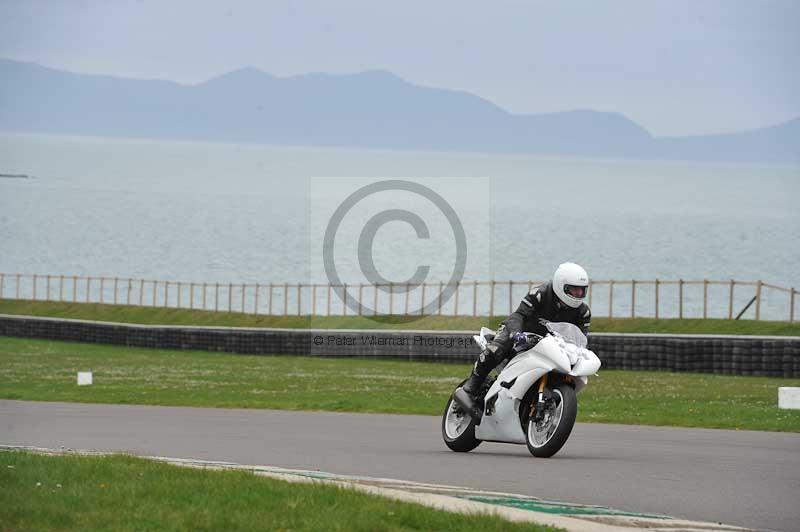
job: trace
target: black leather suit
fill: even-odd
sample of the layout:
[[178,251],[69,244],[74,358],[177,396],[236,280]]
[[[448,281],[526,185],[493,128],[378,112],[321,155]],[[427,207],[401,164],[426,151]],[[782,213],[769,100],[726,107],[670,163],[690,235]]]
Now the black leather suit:
[[591,318],[590,308],[584,302],[577,308],[570,307],[561,302],[552,289],[552,283],[549,282],[531,290],[522,300],[518,308],[505,320],[500,324],[495,337],[485,351],[480,355],[475,367],[475,373],[483,377],[504,360],[512,355],[513,339],[514,334],[518,332],[532,332],[543,336],[547,334],[547,329],[539,320],[545,320],[553,322],[569,322],[580,328],[584,334],[588,334]]

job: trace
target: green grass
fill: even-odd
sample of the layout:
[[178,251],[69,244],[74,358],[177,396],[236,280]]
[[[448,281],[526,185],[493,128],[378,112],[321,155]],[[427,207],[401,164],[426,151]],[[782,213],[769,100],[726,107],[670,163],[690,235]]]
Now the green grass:
[[[0,299],[0,313],[144,324],[179,325],[203,325],[249,327],[313,328],[332,329],[411,329],[434,330],[477,330],[482,326],[496,327],[505,316],[488,317],[416,316],[387,316],[374,318],[351,316],[312,317],[308,316],[271,316],[181,309],[92,304],[88,303],[65,303]],[[800,323],[755,321],[751,320],[693,319],[677,319],[625,318],[619,319],[593,318],[592,332],[663,333],[774,335],[787,335],[800,336]]]
[[[0,337],[0,399],[217,407],[260,408],[439,415],[453,387],[468,374],[470,365],[393,361],[299,357],[271,357],[122,347]],[[777,409],[778,386],[800,386],[800,379],[728,376],[700,374],[602,370],[579,399],[579,421],[800,432],[800,411]],[[93,370],[94,386],[76,386],[76,372]]]
[[559,529],[531,524],[516,524],[491,515],[461,515],[332,486],[291,483],[257,476],[249,472],[198,470],[122,455],[102,457],[52,456],[7,451],[0,454],[0,530],[103,530],[224,531],[237,530],[348,531],[477,530],[502,531],[553,531]]

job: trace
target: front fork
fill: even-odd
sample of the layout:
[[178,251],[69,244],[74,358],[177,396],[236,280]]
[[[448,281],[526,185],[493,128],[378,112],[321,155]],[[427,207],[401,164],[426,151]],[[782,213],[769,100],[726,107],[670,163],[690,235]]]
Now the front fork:
[[541,377],[538,389],[537,399],[532,406],[534,414],[534,421],[540,421],[544,413],[545,408],[544,391],[546,387],[548,379],[548,374],[546,374]]
[[[544,415],[546,402],[552,398],[552,393],[545,393],[545,389],[550,381],[550,374],[545,374],[540,379],[536,399],[532,402],[531,407],[532,416],[535,421],[540,421]],[[564,376],[564,380],[569,383],[573,382],[571,376]],[[557,385],[558,383],[560,375],[556,375],[555,379]]]

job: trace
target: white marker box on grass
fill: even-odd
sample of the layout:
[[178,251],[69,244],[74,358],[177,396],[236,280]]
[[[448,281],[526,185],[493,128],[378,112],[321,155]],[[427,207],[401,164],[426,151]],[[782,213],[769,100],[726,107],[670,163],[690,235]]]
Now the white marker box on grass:
[[780,387],[778,397],[779,408],[784,409],[800,409],[800,387]]
[[92,373],[91,371],[87,372],[77,372],[77,385],[79,386],[92,385],[93,382]]

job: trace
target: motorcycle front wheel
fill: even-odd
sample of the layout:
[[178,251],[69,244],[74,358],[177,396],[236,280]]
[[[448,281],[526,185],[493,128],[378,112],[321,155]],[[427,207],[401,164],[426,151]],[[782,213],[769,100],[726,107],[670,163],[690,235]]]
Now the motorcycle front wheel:
[[475,427],[476,423],[470,414],[466,412],[460,407],[451,394],[442,417],[442,436],[447,447],[456,452],[469,452],[478,446],[482,442],[475,437]]
[[533,456],[547,458],[557,453],[566,442],[573,428],[577,414],[577,398],[574,390],[568,383],[560,383],[551,389],[551,397],[545,404],[545,409],[542,416],[538,417],[531,414],[527,423],[526,438],[526,443],[529,451]]

